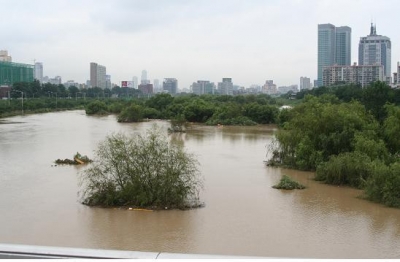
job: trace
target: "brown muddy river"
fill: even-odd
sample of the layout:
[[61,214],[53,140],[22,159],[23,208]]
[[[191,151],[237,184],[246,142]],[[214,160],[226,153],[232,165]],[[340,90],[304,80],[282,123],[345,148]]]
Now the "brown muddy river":
[[[98,142],[113,132],[142,132],[152,126],[151,122],[131,124],[118,124],[115,116],[97,117],[86,116],[83,110],[6,118],[0,125],[0,243],[163,252],[302,258],[400,258],[400,210],[388,208],[357,198],[361,192],[357,190],[320,184],[312,180],[312,173],[266,167],[263,162],[266,158],[266,147],[273,137],[274,127],[213,127],[197,126],[190,132],[172,137],[178,142],[183,144],[188,151],[197,154],[205,180],[202,200],[207,205],[203,208],[184,211],[177,210],[148,212],[113,209],[92,208],[81,205],[78,200],[78,176],[83,167],[63,166],[54,166],[53,161],[58,158],[71,158],[77,151],[92,158]],[[308,186],[304,191],[281,191],[272,188],[284,173]],[[168,122],[154,121],[166,129]]]

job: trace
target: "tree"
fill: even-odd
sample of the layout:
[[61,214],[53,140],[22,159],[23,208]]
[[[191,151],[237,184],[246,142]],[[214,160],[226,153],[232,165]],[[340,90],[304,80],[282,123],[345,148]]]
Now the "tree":
[[183,147],[171,144],[156,125],[145,133],[147,134],[128,136],[121,134],[115,134],[107,137],[98,147],[93,165],[84,171],[81,182],[83,203],[92,206],[130,206],[160,208],[181,208],[199,206],[198,197],[199,192],[202,187],[202,178],[198,169],[198,162],[192,154],[185,152]]
[[143,109],[141,106],[132,104],[134,105],[132,105],[122,110],[118,117],[118,122],[139,122],[143,120]]
[[279,155],[284,165],[307,170],[315,170],[318,165],[324,161],[328,161],[332,155],[337,155],[341,153],[354,151],[355,135],[361,133],[368,139],[375,137],[378,131],[378,124],[372,116],[366,112],[365,108],[359,102],[343,103],[338,103],[337,98],[331,95],[324,95],[318,98],[310,96],[306,97],[305,102],[290,110],[289,118],[283,126],[283,128],[278,131],[276,136],[279,142]]
[[104,102],[96,100],[90,103],[86,106],[86,114],[90,115],[95,114],[106,114],[108,113],[108,109],[106,104]]

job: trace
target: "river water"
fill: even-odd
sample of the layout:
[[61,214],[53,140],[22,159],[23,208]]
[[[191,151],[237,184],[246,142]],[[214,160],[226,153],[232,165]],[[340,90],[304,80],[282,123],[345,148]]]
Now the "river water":
[[[271,126],[253,127],[214,127],[196,126],[186,134],[174,135],[173,139],[198,157],[205,180],[202,200],[207,205],[203,208],[184,211],[176,210],[147,212],[116,209],[92,208],[80,204],[78,200],[78,179],[83,167],[67,166],[54,166],[53,161],[58,158],[71,158],[78,151],[93,158],[97,143],[113,132],[131,133],[144,131],[155,122],[166,129],[169,123],[162,121],[128,124],[117,123],[115,116],[96,117],[86,116],[84,110],[13,117],[1,120],[0,127],[0,243],[164,252],[303,258],[400,258],[400,210],[389,208],[357,198],[362,192],[354,189],[324,185],[312,180],[313,173],[266,167],[264,163],[267,145],[271,142],[275,128]],[[285,173],[308,187],[304,190],[283,191],[272,188]]]

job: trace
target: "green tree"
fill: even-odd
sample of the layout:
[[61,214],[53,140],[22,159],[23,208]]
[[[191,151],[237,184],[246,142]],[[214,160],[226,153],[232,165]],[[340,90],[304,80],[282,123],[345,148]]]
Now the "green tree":
[[87,105],[85,109],[86,109],[86,114],[90,115],[97,114],[107,114],[108,108],[106,104],[104,102],[96,100],[96,101],[91,102]]
[[399,137],[400,131],[400,108],[391,104],[387,104],[385,108],[387,112],[387,117],[384,122],[383,125],[383,130],[384,138],[387,144],[387,146],[391,153],[398,153],[400,150],[400,135]]
[[400,163],[395,163],[389,166],[388,166],[381,162],[375,161],[372,166],[373,170],[372,174],[369,180],[367,181],[365,189],[365,194],[366,198],[372,201],[378,202],[391,207],[395,207],[400,208]]
[[122,110],[118,117],[118,122],[139,122],[143,120],[143,109],[141,106],[133,104],[133,105],[130,106]]
[[167,138],[157,127],[153,127],[151,131],[147,131],[146,135],[134,135],[129,137],[121,134],[116,134],[109,136],[99,145],[93,165],[84,171],[81,182],[83,203],[88,205],[111,206],[131,206],[161,208],[181,208],[198,206],[199,202],[198,194],[202,187],[202,178],[198,168],[198,162],[192,154],[188,153],[181,147],[168,142]]
[[297,168],[308,170],[315,170],[318,165],[324,161],[328,161],[331,156],[346,152],[350,152],[354,150],[354,140],[356,134],[363,133],[367,137],[376,135],[379,126],[372,116],[367,113],[362,105],[358,102],[344,103],[338,103],[337,99],[333,99],[332,95],[317,97],[307,96],[303,103],[290,110],[290,114],[289,119],[278,132],[276,136],[279,142],[279,148],[276,149],[279,153],[282,164]]
[[384,106],[387,103],[392,103],[394,99],[394,92],[392,88],[383,82],[375,82],[363,89],[362,102],[365,106],[367,110],[371,112],[376,119],[381,123],[383,122],[387,115],[387,112]]

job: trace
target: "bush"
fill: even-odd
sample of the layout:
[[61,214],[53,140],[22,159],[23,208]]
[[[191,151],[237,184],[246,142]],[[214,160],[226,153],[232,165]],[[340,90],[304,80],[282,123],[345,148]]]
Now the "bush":
[[194,156],[184,151],[182,147],[169,143],[166,136],[161,134],[158,127],[154,127],[144,135],[127,136],[122,134],[116,134],[109,136],[99,145],[93,165],[84,171],[81,182],[83,203],[92,206],[96,205],[103,206],[130,206],[160,208],[181,208],[199,206],[198,193],[202,186],[202,180],[198,168],[198,163]]
[[343,153],[337,156],[332,156],[329,161],[321,164],[317,167],[316,174],[316,180],[323,181],[329,184],[340,185],[349,185],[353,187],[359,188],[363,188],[367,179],[371,175],[372,171],[371,164],[371,160],[366,154],[358,152],[352,152],[350,153]]
[[291,179],[289,176],[285,175],[281,178],[281,179],[279,183],[278,184],[273,186],[273,188],[278,189],[292,190],[295,189],[305,189],[305,186]]
[[379,161],[375,161],[373,165],[373,174],[368,180],[366,184],[365,191],[366,198],[372,201],[378,202],[391,207],[395,207],[400,208],[400,163],[395,163],[390,166],[387,166],[383,163]]
[[108,107],[107,106],[104,102],[96,100],[97,101],[92,102],[87,105],[85,109],[86,109],[86,114],[90,115],[95,114],[107,114]]
[[132,105],[122,110],[118,117],[118,122],[139,122],[143,120],[143,110],[141,106],[137,105]]

